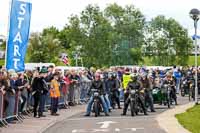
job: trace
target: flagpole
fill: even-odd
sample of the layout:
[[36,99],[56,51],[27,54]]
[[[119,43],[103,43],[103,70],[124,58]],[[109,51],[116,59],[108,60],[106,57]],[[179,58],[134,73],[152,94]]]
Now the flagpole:
[[[6,44],[5,57],[5,62],[4,66],[7,67],[6,64],[7,66],[7,55],[8,41],[9,37],[10,23],[10,12],[11,14],[13,0],[9,0],[9,8],[8,19],[7,32],[7,36],[6,40],[7,38]],[[6,69],[7,69],[7,68],[6,67]]]

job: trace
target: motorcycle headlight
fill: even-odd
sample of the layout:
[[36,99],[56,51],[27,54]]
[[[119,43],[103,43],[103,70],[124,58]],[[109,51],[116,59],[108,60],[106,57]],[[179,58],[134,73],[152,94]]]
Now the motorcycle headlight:
[[157,89],[153,89],[152,92],[154,94],[158,92],[158,90]]
[[100,93],[96,92],[95,91],[94,96],[99,96],[99,94]]
[[166,88],[169,86],[166,84],[163,86]]
[[135,90],[131,90],[131,94],[135,94],[136,91]]

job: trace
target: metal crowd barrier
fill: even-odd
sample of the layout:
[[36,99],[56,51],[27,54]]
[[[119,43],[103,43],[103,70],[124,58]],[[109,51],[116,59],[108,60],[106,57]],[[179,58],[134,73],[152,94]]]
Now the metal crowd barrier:
[[6,121],[4,117],[4,95],[2,91],[0,89],[0,124],[1,122],[2,126],[7,127],[8,123]]
[[[29,111],[33,104],[34,100],[32,96],[29,96],[28,98],[28,91],[23,91],[25,92],[18,91],[14,94],[7,93],[6,96],[8,100],[8,104],[9,103],[7,108],[4,113],[4,97],[3,92],[0,91],[0,124],[1,124],[5,127],[11,122],[14,120],[16,120],[21,123],[25,117],[19,112],[20,102],[21,98],[20,98],[22,93],[26,96],[27,100],[26,99],[26,104],[23,110],[23,111],[27,112],[27,116],[31,116]],[[60,90],[61,96],[59,99],[59,106],[64,106],[64,107],[68,106],[70,92],[70,89],[73,89],[73,101],[79,103],[81,99],[82,101],[81,97],[82,89],[86,89],[84,93],[86,93],[83,97],[87,99],[87,92],[90,86],[91,86],[91,82],[79,82],[73,85],[67,85],[63,82],[60,82]],[[46,107],[50,107],[51,105],[51,99],[49,93],[47,94],[46,103]],[[48,83],[49,88],[50,90],[50,83]]]
[[23,117],[19,115],[19,102],[21,93],[22,92],[18,91],[14,94],[16,95],[8,95],[8,107],[6,111],[7,116],[4,118],[9,122],[10,122],[14,120],[15,119],[20,122],[23,122]]
[[[81,91],[83,84],[87,84],[84,86],[88,86],[86,91],[88,90],[91,85],[91,82],[79,82],[75,84],[71,85],[67,85],[63,82],[60,82],[60,93],[61,95],[59,99],[59,106],[67,106],[65,105],[69,103],[67,102],[72,102],[76,104],[79,104],[81,100]],[[51,99],[49,93],[47,95],[46,103],[46,107],[52,106],[51,105]],[[48,83],[49,87],[50,90],[50,83]],[[87,99],[87,94],[86,97],[86,102],[88,98]],[[67,88],[67,90],[65,90],[63,89]],[[71,97],[72,99],[69,98]],[[71,100],[73,101],[70,101]]]

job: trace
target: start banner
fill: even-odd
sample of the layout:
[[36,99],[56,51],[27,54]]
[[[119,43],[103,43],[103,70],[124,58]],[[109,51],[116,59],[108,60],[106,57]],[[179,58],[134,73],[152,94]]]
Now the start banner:
[[9,30],[7,43],[6,58],[6,66],[7,70],[13,69],[18,72],[20,71],[24,71],[25,67],[24,63],[27,47],[29,39],[29,33],[31,16],[32,6],[31,0],[12,0],[11,5],[9,21]]

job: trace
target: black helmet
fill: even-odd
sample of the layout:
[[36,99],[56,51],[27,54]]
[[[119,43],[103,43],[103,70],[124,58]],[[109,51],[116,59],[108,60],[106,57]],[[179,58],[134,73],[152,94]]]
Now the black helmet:
[[138,76],[136,73],[132,73],[130,76],[133,81],[137,80]]
[[112,75],[113,78],[116,78],[117,76],[116,72],[115,74],[114,72]]

